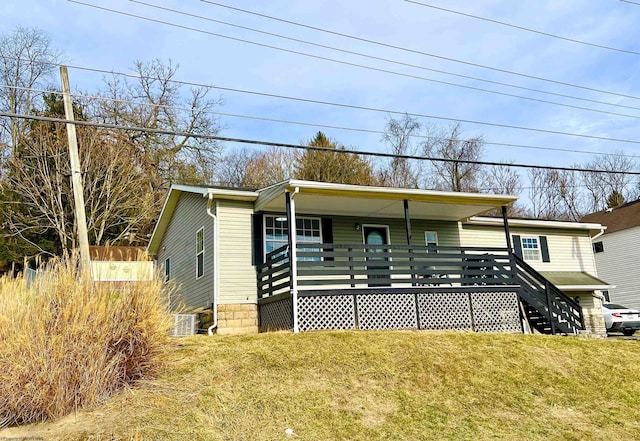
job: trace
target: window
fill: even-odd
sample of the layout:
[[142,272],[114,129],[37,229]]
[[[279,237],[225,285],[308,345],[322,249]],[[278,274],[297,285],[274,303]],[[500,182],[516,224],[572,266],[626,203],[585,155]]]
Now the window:
[[599,253],[604,252],[604,248],[603,243],[604,242],[601,241],[593,243],[593,247],[594,253]]
[[[287,219],[282,216],[265,215],[265,255],[283,246],[287,245],[288,241],[288,234],[287,230],[288,226]],[[296,239],[299,244],[311,244],[322,243],[321,230],[321,222],[319,218],[312,218],[300,217],[296,219]],[[312,248],[300,248],[300,251],[310,251],[319,249],[311,247]],[[319,258],[308,257],[300,260],[319,260]]]
[[199,278],[203,276],[204,268],[204,227],[203,227],[197,231],[196,236],[196,278]]
[[525,261],[540,261],[540,250],[538,238],[534,237],[521,237],[522,252],[522,256]]
[[165,282],[171,279],[171,271],[170,258],[166,258],[164,264],[164,268]]
[[[425,234],[425,245],[429,247],[430,246],[436,246],[438,245],[438,241],[437,232],[430,231],[426,231]],[[437,249],[433,251],[437,252]]]

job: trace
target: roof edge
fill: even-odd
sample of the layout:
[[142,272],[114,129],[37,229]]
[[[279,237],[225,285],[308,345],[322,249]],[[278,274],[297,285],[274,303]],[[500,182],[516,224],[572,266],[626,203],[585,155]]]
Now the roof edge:
[[[508,218],[508,222],[510,226],[517,227],[553,228],[558,229],[577,229],[593,231],[600,231],[607,228],[601,224],[563,221],[537,220],[515,219]],[[499,226],[503,225],[503,220],[499,218],[484,217],[480,216],[474,216],[463,223],[474,225],[495,226]]]

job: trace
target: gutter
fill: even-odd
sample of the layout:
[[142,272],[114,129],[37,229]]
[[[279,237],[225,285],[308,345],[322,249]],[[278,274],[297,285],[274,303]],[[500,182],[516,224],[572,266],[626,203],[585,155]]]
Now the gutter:
[[598,238],[604,234],[607,227],[602,226],[599,233],[592,237],[591,240],[592,241],[596,240]]
[[219,264],[218,260],[219,252],[218,227],[217,222],[218,200],[215,200],[215,215],[211,210],[214,197],[213,193],[208,193],[207,213],[213,220],[213,228],[214,244],[213,248],[214,272],[213,295],[212,309],[213,315],[213,324],[208,329],[208,335],[212,337],[214,329],[217,329],[218,323],[218,312],[217,312],[219,288]]

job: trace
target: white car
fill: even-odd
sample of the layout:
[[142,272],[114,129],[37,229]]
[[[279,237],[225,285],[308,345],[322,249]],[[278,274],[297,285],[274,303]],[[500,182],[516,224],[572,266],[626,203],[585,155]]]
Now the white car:
[[630,336],[634,334],[636,330],[640,329],[640,311],[635,309],[630,309],[624,306],[617,304],[609,303],[603,305],[602,310],[607,332],[622,332],[625,336]]

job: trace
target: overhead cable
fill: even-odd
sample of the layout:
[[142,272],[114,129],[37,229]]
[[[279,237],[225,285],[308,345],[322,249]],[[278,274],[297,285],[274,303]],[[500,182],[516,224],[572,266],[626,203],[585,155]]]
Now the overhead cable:
[[61,118],[48,117],[40,115],[29,115],[0,111],[0,117],[6,117],[66,124],[73,124],[83,126],[135,132],[177,136],[218,141],[294,149],[326,152],[398,159],[408,159],[425,161],[439,162],[520,168],[553,170],[632,175],[640,175],[640,171],[625,171],[584,168],[549,166],[531,164],[511,163],[443,158],[415,155],[405,155],[390,153],[367,151],[362,151],[351,149],[330,149],[323,147],[245,139],[202,134],[185,131],[181,131],[130,126],[123,126],[115,124],[98,123],[87,121],[71,121]]
[[640,52],[617,48],[613,47],[584,41],[566,37],[517,25],[512,24],[488,18],[461,12],[413,0],[405,0],[406,2],[416,4],[425,7],[472,18],[489,22],[496,24],[546,36],[583,45],[624,53],[635,55],[640,55]]
[[221,7],[293,25],[355,40],[410,53],[440,59],[451,62],[494,71],[564,86],[621,97],[635,99],[640,99],[640,97],[600,89],[542,77],[480,64],[417,50],[356,36],[351,35],[331,30],[280,18],[243,9],[208,0],[199,0],[202,2]]
[[[178,110],[191,112],[195,111],[207,114],[227,117],[271,122],[327,129],[331,129],[373,134],[384,135],[385,131],[320,123],[288,120],[259,116],[215,111],[196,108],[171,105],[160,104],[108,97],[97,95],[90,95],[71,93],[72,97],[91,100],[98,100],[161,108]],[[622,153],[607,153],[546,146],[540,146],[510,143],[488,141],[483,139],[482,142],[485,145],[501,147],[508,147],[537,150],[596,155],[605,156],[618,156],[623,157],[638,158],[638,155],[634,155]],[[39,89],[5,85],[0,84],[0,88],[5,88],[25,90],[31,90],[32,92],[62,94],[62,91]],[[424,135],[408,135],[412,138],[423,139],[437,141],[451,141],[455,139]]]
[[[224,21],[161,6],[138,0],[130,0],[128,1],[161,10],[245,30],[317,47],[366,58],[398,65],[476,81],[554,96],[603,105],[639,110],[640,108],[621,104],[608,102],[527,87],[460,74],[399,61],[322,44],[310,41],[265,31]],[[489,93],[502,94],[502,92],[437,80],[431,78],[411,76],[410,77],[457,87],[462,87]],[[521,99],[532,100],[549,104],[564,106],[566,104],[549,101],[539,100],[531,97],[509,94],[505,95]],[[577,107],[582,110],[597,111],[596,109]],[[387,73],[404,76],[404,74],[392,71]],[[357,65],[358,67],[369,68],[363,65]]]
[[[142,20],[148,21],[182,29],[188,30],[222,38],[280,51],[293,54],[335,63],[403,77],[415,79],[457,87],[515,98],[580,110],[636,119],[640,119],[638,116],[602,110],[545,100],[537,98],[529,97],[486,89],[439,80],[432,79],[415,75],[350,62],[279,47],[272,45],[229,36],[189,26],[143,16],[79,1],[77,0],[67,0],[67,1],[89,7]],[[194,14],[182,13],[188,15]]]

